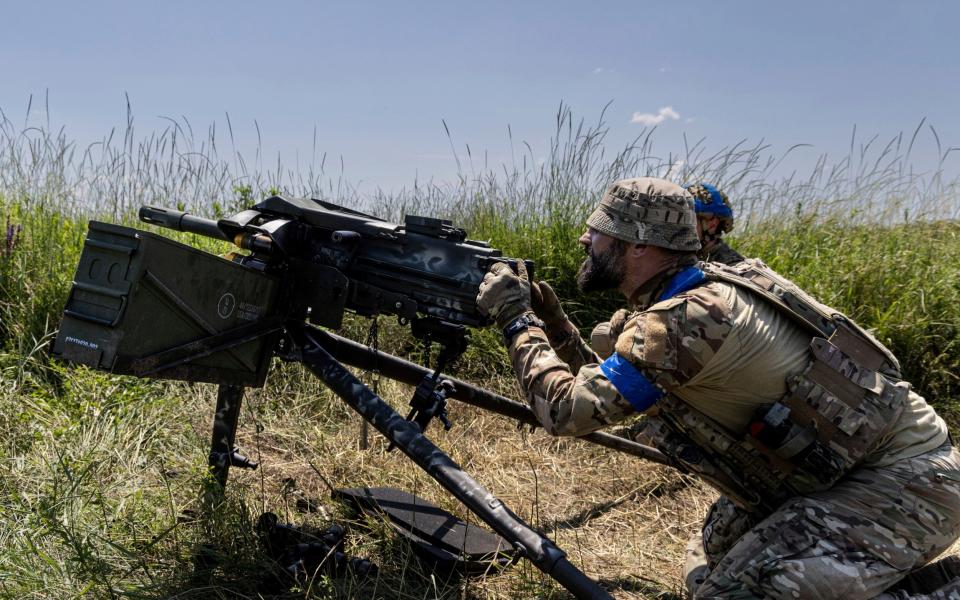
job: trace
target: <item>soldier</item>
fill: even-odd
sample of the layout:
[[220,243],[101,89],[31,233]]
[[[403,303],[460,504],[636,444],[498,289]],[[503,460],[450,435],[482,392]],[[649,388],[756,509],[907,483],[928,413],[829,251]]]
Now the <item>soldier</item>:
[[702,248],[697,254],[702,261],[722,263],[731,266],[743,261],[744,257],[729,246],[722,238],[723,233],[732,231],[734,223],[734,215],[727,196],[711,184],[701,183],[685,187],[694,196],[697,219],[697,229]]
[[[711,184],[700,183],[685,187],[694,196],[697,219],[697,232],[702,247],[696,255],[703,261],[720,263],[730,266],[734,266],[744,261],[744,257],[728,245],[722,238],[722,233],[733,230],[734,216],[727,196]],[[590,344],[593,350],[602,358],[608,358],[613,352],[615,342],[632,311],[620,308],[608,321],[599,323],[591,333]],[[555,295],[547,282],[541,282],[535,286],[542,289],[534,289],[534,309],[538,316],[544,319],[542,305],[546,310],[555,312],[560,309],[559,300],[554,304]],[[543,297],[545,304],[539,301]]]
[[[817,301],[758,261],[747,260],[735,267],[699,262],[694,203],[689,191],[664,180],[640,177],[612,183],[587,221],[588,229],[579,240],[588,254],[576,278],[582,291],[617,288],[638,311],[630,316],[611,356],[602,361],[573,330],[549,337],[543,330],[554,325],[541,321],[531,309],[531,284],[521,263],[516,274],[505,264],[493,264],[480,287],[477,304],[498,323],[527,402],[545,429],[553,435],[582,435],[642,411],[659,448],[682,469],[698,474],[729,499],[707,515],[701,547],[707,563],[700,581],[690,579],[691,593],[696,598],[872,598],[947,549],[960,534],[960,455],[949,442],[945,423],[900,375],[899,363],[887,349],[848,318]],[[881,597],[910,597],[902,590]]]

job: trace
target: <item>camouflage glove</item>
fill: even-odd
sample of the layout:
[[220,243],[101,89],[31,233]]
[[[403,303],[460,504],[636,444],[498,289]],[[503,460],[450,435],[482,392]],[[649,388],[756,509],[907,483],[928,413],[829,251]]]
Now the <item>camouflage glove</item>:
[[595,327],[591,334],[590,343],[592,348],[601,358],[605,359],[612,355],[615,351],[616,342],[622,332],[627,321],[631,313],[625,309],[621,309],[614,313],[614,314],[609,322],[602,322]]
[[532,282],[531,291],[532,309],[538,317],[544,322],[545,326],[549,329],[557,328],[569,320],[562,308],[559,300],[555,292],[546,281]]
[[503,329],[519,316],[531,311],[531,287],[525,265],[521,259],[517,264],[518,273],[515,274],[508,264],[501,262],[496,262],[491,266],[480,285],[477,300],[478,307],[481,312],[493,318],[499,328]]

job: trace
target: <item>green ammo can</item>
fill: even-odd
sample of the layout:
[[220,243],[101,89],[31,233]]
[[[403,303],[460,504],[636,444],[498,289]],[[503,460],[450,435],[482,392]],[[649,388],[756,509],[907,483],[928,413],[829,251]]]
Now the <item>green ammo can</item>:
[[262,386],[282,323],[277,306],[281,279],[254,268],[238,264],[158,235],[123,226],[91,221],[63,318],[52,352],[58,358],[117,374],[249,386]]

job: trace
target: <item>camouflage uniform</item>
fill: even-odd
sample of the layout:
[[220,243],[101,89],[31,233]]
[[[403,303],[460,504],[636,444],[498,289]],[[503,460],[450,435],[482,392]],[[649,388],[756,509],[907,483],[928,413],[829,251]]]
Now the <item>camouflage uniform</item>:
[[599,363],[601,358],[581,336],[578,329],[569,319],[565,319],[553,327],[547,326],[545,330],[549,344],[555,352],[568,366],[571,372],[577,372],[584,364]]
[[[647,310],[632,315],[618,339],[615,351],[665,394],[652,408],[660,414],[646,421],[661,432],[651,437],[665,441],[661,448],[684,469],[698,473],[730,497],[714,506],[705,524],[702,548],[707,563],[701,584],[691,592],[698,598],[761,598],[875,597],[914,568],[941,554],[960,534],[960,455],[949,444],[945,424],[919,395],[903,390],[903,407],[878,443],[840,481],[792,493],[791,466],[771,456],[746,457],[760,462],[755,473],[732,473],[724,468],[724,457],[745,452],[740,441],[757,409],[769,407],[788,394],[787,382],[805,371],[810,363],[811,334],[757,295],[724,281],[708,281],[655,303],[686,265],[681,264],[648,282],[630,299]],[[528,401],[544,428],[553,435],[582,435],[635,414],[637,408],[618,391],[603,369],[571,332],[561,347],[577,350],[560,357],[541,328],[530,327],[515,336],[508,347],[511,360]],[[637,213],[617,213],[624,206],[611,202],[598,208],[605,220],[636,219]],[[659,213],[660,238],[652,244],[685,243]],[[716,432],[717,437],[676,437],[677,426]],[[734,481],[749,474],[766,493],[760,494]],[[648,189],[646,193],[669,213],[676,196],[658,197]],[[612,187],[604,197],[632,198]],[[643,192],[631,199],[644,203]],[[588,223],[596,229],[596,212]]]
[[[685,565],[685,579],[689,591],[709,573],[709,563],[707,556],[720,556],[756,522],[755,516],[750,512],[738,507],[725,496],[721,496],[711,507],[702,529],[707,535],[702,533],[694,535],[688,544]],[[733,213],[727,195],[712,187],[699,184],[686,187],[695,198],[695,209],[699,218],[702,248],[698,255],[702,260],[732,266],[742,263],[746,258],[729,246],[722,237],[722,233],[732,231],[734,223]],[[645,439],[648,444],[659,445],[669,444],[667,439],[641,438],[643,429],[654,429],[646,427],[647,423],[640,423],[640,428],[632,434],[634,439]],[[707,220],[714,215],[721,219],[719,230],[714,235],[706,232]],[[718,205],[721,211],[714,210]]]
[[[742,263],[746,258],[729,246],[722,237],[722,233],[731,231],[734,223],[733,213],[727,196],[712,186],[697,184],[685,188],[695,197],[695,209],[700,223],[699,234],[703,246],[697,256],[703,260],[732,266]],[[726,497],[722,495],[710,509],[704,528],[712,532],[707,541],[715,550],[706,554],[717,555],[717,547],[725,550],[746,531],[745,524],[754,524],[756,520],[749,512],[739,508]],[[598,324],[591,333],[590,345],[599,356],[605,359],[613,353],[616,342],[630,313],[622,308],[609,321]],[[689,588],[708,573],[708,563],[704,550],[704,536],[698,532],[688,543],[685,571]],[[659,434],[662,428],[646,419],[638,419],[632,426],[620,434],[642,444],[664,447],[676,441]],[[720,219],[719,230],[714,234],[707,233],[708,219],[715,216]],[[674,446],[673,455],[682,450]]]
[[703,252],[703,260],[707,262],[713,262],[732,266],[740,263],[744,261],[745,257],[729,246],[722,238],[718,238],[715,242],[713,246]]

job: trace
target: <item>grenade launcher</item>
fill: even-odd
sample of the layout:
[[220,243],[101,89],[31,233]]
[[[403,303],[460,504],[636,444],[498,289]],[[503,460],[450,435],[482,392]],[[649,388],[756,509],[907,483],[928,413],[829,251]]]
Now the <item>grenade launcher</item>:
[[[441,219],[409,216],[401,225],[324,201],[273,196],[245,211],[216,221],[162,208],[141,207],[141,221],[231,242],[246,253],[233,252],[225,259],[149,232],[92,220],[52,353],[63,359],[118,374],[220,384],[208,465],[222,489],[230,467],[253,468],[258,466],[233,447],[244,386],[263,386],[273,356],[302,363],[362,417],[512,545],[516,555],[525,557],[579,597],[602,598],[610,596],[568,561],[558,547],[531,528],[465,472],[423,434],[434,416],[447,426],[446,399],[450,397],[535,425],[536,419],[525,405],[441,375],[442,369],[466,350],[466,327],[487,324],[476,304],[478,286],[492,261],[514,262],[486,243],[468,240],[465,231]],[[347,311],[366,316],[393,314],[420,340],[440,345],[436,366],[426,368],[373,350],[319,328],[339,328]],[[340,360],[416,386],[406,420],[346,369]],[[655,450],[606,433],[584,436],[589,441],[660,462],[667,460]]]

